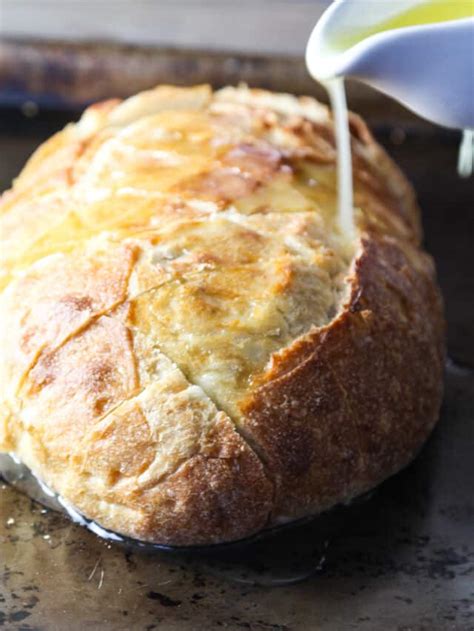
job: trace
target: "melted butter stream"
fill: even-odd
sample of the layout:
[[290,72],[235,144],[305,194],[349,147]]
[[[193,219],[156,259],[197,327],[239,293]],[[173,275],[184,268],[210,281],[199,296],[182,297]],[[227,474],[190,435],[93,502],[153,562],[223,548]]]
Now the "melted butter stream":
[[353,186],[350,132],[349,128],[348,111],[345,92],[343,78],[336,77],[322,82],[328,92],[333,110],[337,155],[338,196],[339,218],[340,227],[343,233],[347,235],[352,236],[354,232],[354,219]]

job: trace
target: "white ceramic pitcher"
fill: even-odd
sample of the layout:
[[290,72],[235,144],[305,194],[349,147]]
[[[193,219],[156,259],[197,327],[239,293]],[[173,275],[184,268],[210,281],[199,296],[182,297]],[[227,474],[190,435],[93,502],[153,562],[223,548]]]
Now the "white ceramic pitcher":
[[[426,119],[443,126],[460,129],[474,129],[474,17],[470,17],[443,22],[397,28],[371,35],[349,47],[330,46],[332,42],[345,33],[367,30],[421,4],[427,0],[336,0],[326,11],[316,25],[308,42],[306,58],[308,68],[314,79],[323,80],[337,76],[343,76],[360,80],[393,97]],[[470,0],[465,0],[473,7],[474,3]]]

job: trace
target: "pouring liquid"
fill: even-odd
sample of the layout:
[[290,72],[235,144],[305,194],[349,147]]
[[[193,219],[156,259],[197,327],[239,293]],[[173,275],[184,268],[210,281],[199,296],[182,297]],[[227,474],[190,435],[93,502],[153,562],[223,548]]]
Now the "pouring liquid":
[[339,225],[342,232],[349,237],[353,236],[354,228],[353,189],[351,145],[347,105],[343,78],[338,77],[322,82],[328,92],[333,112],[337,155],[338,206],[339,212]]
[[[344,84],[344,77],[335,75],[328,72],[329,65],[327,61],[336,54],[341,53],[355,45],[376,34],[395,29],[453,21],[474,16],[474,3],[470,0],[430,0],[416,5],[374,25],[367,27],[341,32],[327,39],[323,44],[320,69],[315,75],[328,92],[333,112],[336,139],[338,184],[338,220],[342,232],[349,237],[353,236],[354,228],[353,186],[349,123]],[[458,172],[461,177],[467,177],[472,174],[474,166],[474,130],[466,129],[463,133],[463,138],[460,148],[458,164]]]

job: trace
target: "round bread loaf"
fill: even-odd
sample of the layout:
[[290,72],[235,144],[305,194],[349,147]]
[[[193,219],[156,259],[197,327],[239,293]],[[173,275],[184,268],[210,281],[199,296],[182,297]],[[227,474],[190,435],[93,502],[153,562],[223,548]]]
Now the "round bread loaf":
[[0,375],[2,390],[0,450],[14,453],[36,476],[88,518],[113,531],[142,540],[175,545],[211,544],[244,538],[268,527],[318,513],[363,493],[407,465],[434,427],[440,406],[444,351],[442,306],[431,258],[420,248],[419,214],[410,185],[369,133],[361,118],[351,115],[357,234],[342,234],[338,224],[334,133],[329,110],[315,101],[240,87],[213,92],[206,86],[183,88],[163,86],[122,101],[112,100],[89,107],[78,123],[69,125],[38,149],[2,201],[2,236]]

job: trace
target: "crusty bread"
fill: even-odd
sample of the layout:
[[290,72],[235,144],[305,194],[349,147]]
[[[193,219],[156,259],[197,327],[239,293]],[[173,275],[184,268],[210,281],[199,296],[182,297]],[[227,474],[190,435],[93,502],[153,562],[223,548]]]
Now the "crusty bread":
[[419,215],[411,188],[356,115],[351,117],[357,236],[342,235],[337,222],[334,136],[329,111],[312,99],[231,87],[214,93],[206,85],[187,89],[164,86],[123,101],[110,101],[90,107],[76,125],[70,125],[39,148],[2,200],[1,385],[0,450],[13,452],[42,480],[86,516],[111,530],[143,540],[178,545],[217,543],[242,538],[270,526],[320,512],[368,490],[407,464],[428,436],[439,414],[443,364],[443,314],[432,261],[420,248]]

